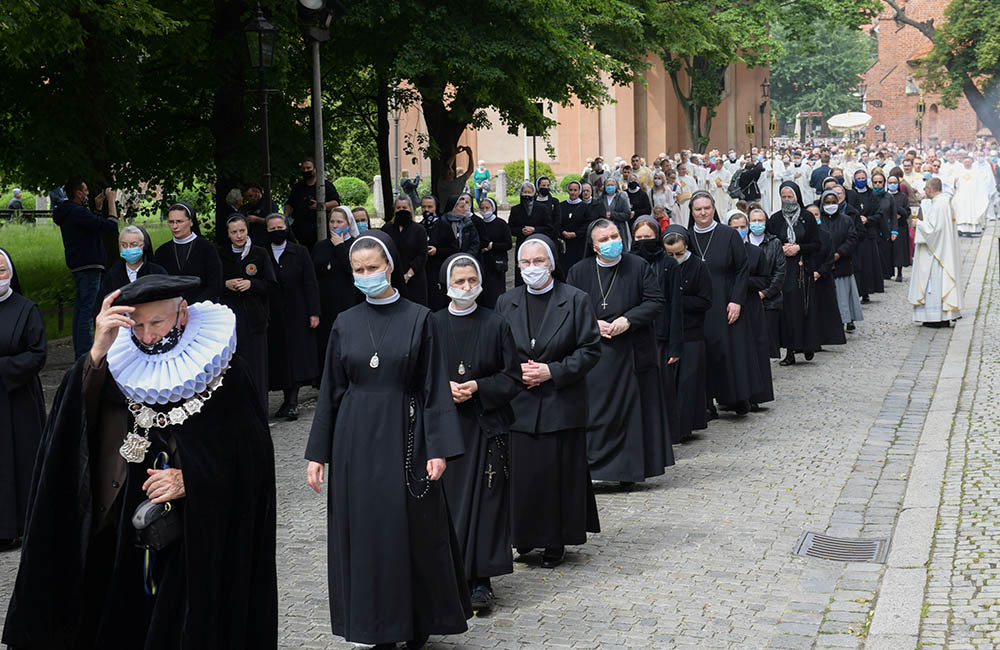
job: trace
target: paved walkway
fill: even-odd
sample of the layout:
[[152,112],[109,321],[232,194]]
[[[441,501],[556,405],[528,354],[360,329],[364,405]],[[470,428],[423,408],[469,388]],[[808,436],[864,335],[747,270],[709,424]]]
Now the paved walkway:
[[[866,307],[866,316],[847,346],[831,347],[812,362],[774,370],[776,399],[768,411],[740,419],[726,415],[695,441],[676,448],[677,466],[628,493],[600,484],[597,490],[603,531],[570,553],[567,563],[553,571],[518,563],[514,574],[495,581],[498,606],[493,616],[474,619],[466,635],[432,639],[431,648],[684,648],[715,649],[864,647],[887,565],[838,563],[790,555],[803,531],[865,537],[890,536],[898,523],[916,455],[955,331],[914,327],[906,297],[907,284],[888,283],[886,292]],[[973,486],[972,473],[949,467],[948,477],[961,483],[946,490],[921,640],[955,649],[958,639],[995,638],[975,627],[996,623],[1000,601],[981,607],[991,585],[975,581],[996,574],[997,534],[992,515],[992,464],[1000,464],[985,441],[971,447],[983,464],[976,489],[980,504],[966,513],[956,501]],[[280,634],[282,648],[351,648],[330,634],[327,608],[325,500],[305,485],[302,455],[311,417],[308,409],[298,422],[272,425],[277,462]],[[17,553],[0,555],[0,614],[5,606],[16,567]],[[961,239],[967,276],[980,247],[993,242]],[[998,428],[991,392],[981,392],[983,422]],[[968,589],[952,582],[959,572],[970,573]],[[972,327],[975,306],[969,306],[960,327]],[[984,342],[995,362],[997,342]],[[949,539],[963,559],[946,549]],[[947,533],[952,519],[961,532]],[[1000,446],[1000,435],[992,435],[992,447]]]

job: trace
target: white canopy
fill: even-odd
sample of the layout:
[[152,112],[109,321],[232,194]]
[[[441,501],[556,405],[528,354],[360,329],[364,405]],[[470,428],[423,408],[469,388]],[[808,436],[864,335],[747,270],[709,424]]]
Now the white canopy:
[[869,124],[872,119],[872,116],[862,112],[848,112],[832,116],[827,122],[830,129],[837,132],[852,132],[860,130]]

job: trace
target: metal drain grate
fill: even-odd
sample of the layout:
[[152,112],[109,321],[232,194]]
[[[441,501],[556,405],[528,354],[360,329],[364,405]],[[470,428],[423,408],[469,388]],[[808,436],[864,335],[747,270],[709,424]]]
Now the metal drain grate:
[[832,537],[812,532],[805,532],[799,540],[792,555],[846,562],[871,562],[882,563],[886,560],[889,544],[889,539],[848,539]]

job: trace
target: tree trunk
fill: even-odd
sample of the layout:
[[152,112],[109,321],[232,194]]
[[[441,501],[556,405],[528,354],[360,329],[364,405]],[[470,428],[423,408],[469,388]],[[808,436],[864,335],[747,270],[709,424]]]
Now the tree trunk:
[[217,81],[212,102],[212,114],[208,124],[213,137],[213,160],[215,168],[215,214],[216,242],[227,243],[224,229],[218,220],[226,213],[225,196],[229,189],[238,186],[240,179],[238,153],[241,142],[246,135],[244,99],[245,88],[243,51],[245,47],[243,40],[242,24],[245,5],[244,1],[214,0],[213,48],[213,69]]
[[388,107],[389,95],[388,82],[383,71],[379,69],[376,73],[377,92],[376,101],[377,118],[377,147],[380,177],[383,199],[383,207],[387,222],[393,218],[394,212],[393,208],[394,202],[392,173],[390,164],[389,137],[390,132],[389,123]]
[[[432,89],[420,88],[423,112],[432,148],[436,148],[437,154],[430,157],[431,170],[432,174],[431,185],[433,195],[437,197],[443,205],[450,197],[440,195],[439,188],[439,182],[450,170],[446,169],[446,163],[455,155],[459,139],[467,127],[467,123],[453,118],[453,112],[446,108],[441,98],[444,92],[435,94]],[[456,96],[451,103],[460,100]]]

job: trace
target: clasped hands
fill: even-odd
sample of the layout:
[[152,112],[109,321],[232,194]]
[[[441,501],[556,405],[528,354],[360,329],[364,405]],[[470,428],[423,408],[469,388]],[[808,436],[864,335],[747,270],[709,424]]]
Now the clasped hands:
[[162,470],[152,469],[147,469],[148,478],[142,486],[142,490],[146,492],[147,496],[152,502],[157,504],[181,498],[186,496],[182,471],[178,469],[171,468]]
[[548,365],[531,360],[521,364],[522,376],[522,383],[529,389],[533,388],[552,378]]
[[624,316],[620,316],[610,323],[599,319],[598,321],[601,337],[610,339],[625,332],[631,327],[628,319]]
[[251,284],[250,280],[242,278],[233,278],[225,282],[226,288],[232,291],[241,292],[245,292],[251,288]]
[[470,400],[474,393],[478,391],[478,383],[474,380],[470,380],[470,381],[459,383],[452,381],[449,382],[450,384],[453,400],[457,404]]

